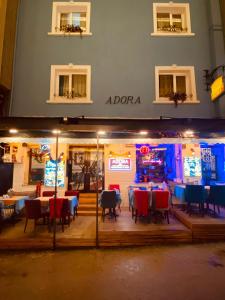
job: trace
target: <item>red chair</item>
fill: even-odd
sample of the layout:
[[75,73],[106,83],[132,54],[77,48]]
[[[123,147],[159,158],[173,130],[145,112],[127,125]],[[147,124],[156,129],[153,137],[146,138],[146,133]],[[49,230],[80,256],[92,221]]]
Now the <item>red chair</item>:
[[43,191],[42,196],[43,197],[53,197],[55,195],[55,191]]
[[79,191],[71,190],[67,190],[69,191],[65,191],[65,196],[77,196],[78,201],[79,199]]
[[108,189],[111,190],[119,190],[120,192],[120,185],[118,184],[109,184]]
[[137,217],[142,217],[140,216],[148,217],[149,215],[149,193],[148,191],[136,190],[134,192],[134,207],[133,207],[135,219],[135,224],[137,221]]
[[46,216],[48,219],[49,215],[48,212],[42,212],[41,207],[41,201],[39,200],[25,200],[25,215],[26,219],[25,223],[24,232],[25,233],[29,218],[34,220],[34,232],[36,229],[36,227],[38,219],[43,218],[45,224],[45,220]]
[[164,215],[167,220],[168,224],[170,223],[169,221],[169,217],[170,199],[170,195],[169,191],[162,191],[156,190],[158,191],[153,191],[152,194],[153,202],[153,206],[155,211],[159,211],[160,213],[164,214]]
[[[55,218],[60,220],[62,226],[62,230],[64,233],[64,225],[66,222],[66,218],[68,218],[68,225],[70,225],[70,213],[69,200],[64,198],[53,198],[49,199],[49,220],[50,218],[49,226],[51,226],[55,215]],[[55,200],[56,202],[56,212],[55,209]]]
[[[67,190],[69,191],[65,191],[65,196],[76,196],[78,200],[79,203],[79,191],[71,190]],[[76,206],[73,208],[74,210],[73,214],[74,212],[74,220],[75,218],[75,214],[77,217],[78,213],[78,209],[77,211],[78,207]]]

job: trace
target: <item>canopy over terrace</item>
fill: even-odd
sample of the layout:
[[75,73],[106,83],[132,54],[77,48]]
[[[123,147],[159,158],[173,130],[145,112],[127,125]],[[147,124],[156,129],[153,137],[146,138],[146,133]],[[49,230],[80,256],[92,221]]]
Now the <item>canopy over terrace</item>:
[[19,137],[48,137],[52,136],[52,130],[57,129],[61,131],[61,136],[71,138],[96,138],[96,132],[101,131],[107,132],[107,138],[124,139],[135,138],[140,137],[139,133],[143,130],[147,131],[145,138],[154,139],[163,139],[167,138],[172,139],[193,138],[202,139],[220,139],[224,138],[225,124],[225,119],[183,119],[165,118],[161,117],[160,119],[110,119],[100,118],[96,119],[92,118],[81,117],[71,118],[59,117],[54,118],[38,117],[6,117],[0,119],[0,136],[5,137],[10,136],[8,132],[11,128],[15,128],[20,131]]

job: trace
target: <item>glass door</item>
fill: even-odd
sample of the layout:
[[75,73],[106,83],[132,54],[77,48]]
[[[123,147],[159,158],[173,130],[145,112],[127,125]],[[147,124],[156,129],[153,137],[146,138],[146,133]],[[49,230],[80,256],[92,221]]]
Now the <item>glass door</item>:
[[84,192],[96,192],[96,179],[97,181],[96,175],[98,171],[99,182],[98,184],[99,190],[103,190],[104,180],[104,176],[103,172],[104,168],[104,148],[100,146],[99,153],[99,165],[97,162],[97,151],[96,147],[92,146],[70,146],[69,151],[68,174],[70,188]]

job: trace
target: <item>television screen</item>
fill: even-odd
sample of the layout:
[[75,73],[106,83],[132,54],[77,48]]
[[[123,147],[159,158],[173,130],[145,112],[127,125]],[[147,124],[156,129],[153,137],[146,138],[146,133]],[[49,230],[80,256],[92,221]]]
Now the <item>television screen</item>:
[[185,177],[201,177],[202,175],[201,163],[201,159],[197,157],[184,157],[184,173]]

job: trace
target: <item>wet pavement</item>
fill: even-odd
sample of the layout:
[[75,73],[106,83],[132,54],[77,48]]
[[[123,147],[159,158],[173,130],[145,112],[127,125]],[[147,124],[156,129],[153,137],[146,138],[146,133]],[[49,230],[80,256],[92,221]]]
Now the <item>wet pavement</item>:
[[96,300],[119,299],[128,300],[163,299],[167,300],[172,299],[221,300],[225,299],[225,243],[219,244],[196,245],[165,247],[157,247],[105,250],[85,250],[50,252],[0,253],[0,299],[9,300],[18,299],[25,300],[46,299],[51,300],[56,299]]

